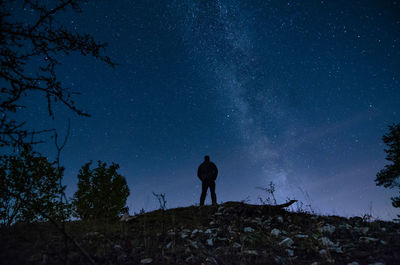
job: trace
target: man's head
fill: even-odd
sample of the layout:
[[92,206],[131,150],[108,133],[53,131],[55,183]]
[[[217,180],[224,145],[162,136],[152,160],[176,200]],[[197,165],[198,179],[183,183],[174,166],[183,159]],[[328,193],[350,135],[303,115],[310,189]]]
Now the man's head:
[[204,160],[208,162],[210,161],[210,157],[211,156],[207,155],[205,157],[204,155]]

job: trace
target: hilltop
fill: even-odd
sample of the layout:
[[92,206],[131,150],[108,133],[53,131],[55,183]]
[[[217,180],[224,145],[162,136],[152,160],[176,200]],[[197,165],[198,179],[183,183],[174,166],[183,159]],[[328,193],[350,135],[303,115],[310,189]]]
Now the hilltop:
[[[394,264],[400,264],[400,224],[391,222],[377,221],[370,222],[360,217],[347,218],[335,216],[324,216],[301,213],[290,212],[278,207],[263,205],[252,205],[239,202],[228,202],[220,205],[199,207],[195,206],[155,211],[129,217],[125,216],[122,221],[108,222],[85,222],[77,221],[66,223],[65,230],[91,258],[97,264],[206,264],[210,265],[223,264]],[[1,230],[0,264],[8,265],[17,264],[66,264],[65,257],[68,256],[68,264],[90,264],[89,260],[70,241],[67,248],[62,234],[49,223],[17,224],[6,230]]]

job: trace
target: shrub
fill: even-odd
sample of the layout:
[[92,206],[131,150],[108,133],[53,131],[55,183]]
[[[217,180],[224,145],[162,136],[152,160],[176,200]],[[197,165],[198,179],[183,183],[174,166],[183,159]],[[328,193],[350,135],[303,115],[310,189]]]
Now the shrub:
[[108,168],[106,164],[98,160],[98,167],[90,170],[91,162],[85,164],[80,170],[78,177],[78,189],[75,193],[73,199],[74,215],[84,220],[101,219],[111,219],[116,218],[123,213],[128,212],[128,208],[125,206],[127,198],[130,194],[126,179],[121,175],[116,172],[120,165],[113,163]]

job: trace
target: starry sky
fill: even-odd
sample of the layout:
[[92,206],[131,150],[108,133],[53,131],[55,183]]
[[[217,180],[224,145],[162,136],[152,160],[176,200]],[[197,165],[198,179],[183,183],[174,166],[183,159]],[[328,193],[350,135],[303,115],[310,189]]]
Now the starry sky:
[[[311,206],[317,213],[351,216],[369,213],[382,219],[394,218],[399,212],[391,206],[390,197],[396,192],[375,186],[375,175],[386,163],[382,135],[388,131],[387,126],[400,121],[400,1],[349,1],[345,0],[303,1],[249,1],[227,0],[197,1],[177,0],[171,1],[94,1],[82,4],[82,13],[66,12],[58,20],[77,32],[92,34],[97,40],[108,43],[107,54],[119,65],[113,69],[92,58],[73,54],[63,58],[57,73],[64,85],[83,94],[75,97],[77,104],[91,114],[90,118],[79,117],[61,105],[56,106],[54,121],[48,118],[45,98],[35,95],[27,99],[29,123],[36,128],[57,128],[61,136],[65,134],[68,118],[71,122],[70,138],[61,155],[61,162],[66,168],[64,180],[70,197],[76,189],[78,169],[86,162],[99,160],[119,163],[120,173],[126,177],[131,193],[127,203],[131,213],[158,209],[158,201],[151,193],[166,193],[167,208],[187,206],[199,203],[201,184],[195,175],[204,155],[209,155],[219,168],[216,190],[218,202],[246,200],[250,203],[259,203],[258,197],[266,194],[256,187],[266,187],[271,180],[275,183],[277,201],[283,203],[288,198],[296,198]],[[55,156],[55,147],[51,142],[38,147],[50,156]],[[209,194],[205,203],[210,203]]]

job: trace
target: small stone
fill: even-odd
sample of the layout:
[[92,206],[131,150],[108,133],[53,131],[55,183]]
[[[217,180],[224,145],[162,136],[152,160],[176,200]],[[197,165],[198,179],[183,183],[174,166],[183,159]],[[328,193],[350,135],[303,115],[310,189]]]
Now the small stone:
[[218,265],[217,260],[216,262],[215,258],[211,257],[207,257],[205,261],[205,265]]
[[212,230],[210,229],[208,229],[203,233],[207,234],[211,234],[212,232]]
[[143,264],[149,264],[153,262],[152,258],[144,258],[146,259],[141,259],[140,263]]
[[251,255],[258,255],[257,251],[255,250],[244,250],[243,253]]
[[322,248],[319,252],[320,256],[324,258],[325,258],[329,255],[328,254],[327,250],[323,249]]
[[181,236],[182,239],[184,239],[188,237],[188,234],[182,233]]
[[320,240],[322,244],[323,245],[327,247],[337,247],[338,245],[338,244],[333,243],[330,239],[326,237],[322,237]]
[[383,240],[382,240],[379,242],[383,245],[387,245],[387,242]]
[[224,237],[217,237],[217,240],[222,241],[227,241],[228,239]]
[[320,228],[319,229],[320,232],[323,233],[327,233],[331,234],[334,233],[335,229],[336,230],[335,226],[328,224],[326,224],[326,225]]
[[282,246],[290,247],[294,242],[291,238],[287,237],[289,238],[286,238],[279,243],[279,245],[284,245]]
[[314,262],[310,265],[319,265],[319,263],[318,262]]
[[339,228],[348,230],[352,228],[352,226],[347,223],[342,223],[344,224],[340,224],[339,227]]
[[197,234],[199,231],[198,229],[194,229],[191,233],[193,235]]
[[338,248],[334,249],[336,253],[342,254],[343,252],[342,247],[336,247]]
[[282,216],[277,216],[277,220],[281,223],[283,223],[283,221],[284,221]]
[[355,261],[352,262],[347,264],[348,265],[359,265],[359,263]]
[[191,241],[190,243],[194,248],[198,249],[199,247],[197,242],[195,241]]
[[307,235],[299,234],[294,236],[297,238],[306,238],[310,237]]
[[241,244],[236,242],[233,243],[233,248],[240,248],[241,246]]
[[129,220],[130,216],[128,213],[124,213],[122,217],[121,216],[120,221],[124,221],[127,222]]
[[214,239],[210,238],[208,240],[207,238],[207,243],[209,246],[213,246],[213,240]]
[[379,240],[379,239],[368,237],[360,237],[359,240],[361,243],[366,243],[375,242]]
[[216,222],[212,221],[208,224],[211,226],[215,225],[215,223]]
[[381,230],[382,232],[386,232],[386,228],[384,227],[382,227]]
[[271,235],[273,236],[278,237],[281,231],[279,229],[275,228],[272,230],[271,231]]
[[287,252],[288,256],[293,257],[294,255],[294,251],[290,249],[286,249],[285,251]]
[[363,227],[359,230],[365,235],[368,233],[369,229],[369,227]]
[[244,230],[244,232],[254,232],[255,230],[253,228],[249,227],[245,227]]
[[168,249],[171,248],[173,243],[172,241],[170,242],[166,245],[167,250]]

